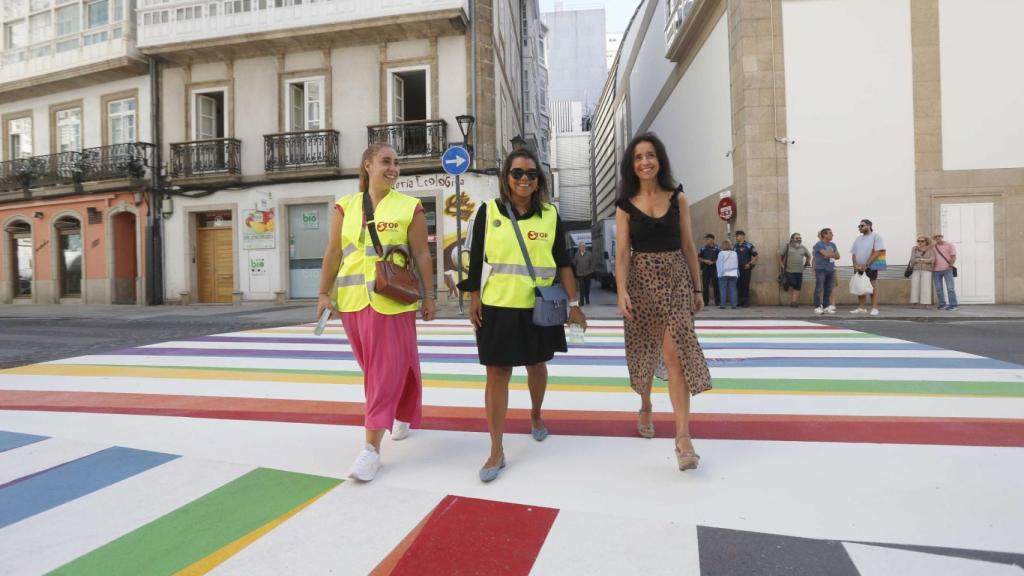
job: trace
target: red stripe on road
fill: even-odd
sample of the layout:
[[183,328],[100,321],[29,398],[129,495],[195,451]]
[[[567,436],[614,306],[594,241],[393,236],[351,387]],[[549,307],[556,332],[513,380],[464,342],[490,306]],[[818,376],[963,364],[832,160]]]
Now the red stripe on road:
[[[695,413],[691,417],[691,434],[696,438],[713,439],[944,445],[1010,447],[1024,447],[1024,419],[885,417]],[[125,414],[258,421],[289,422],[363,426],[363,403],[349,402],[143,394],[17,391],[0,391],[0,410]],[[636,412],[546,410],[543,415],[552,434],[587,436],[636,437]],[[486,419],[482,408],[425,406],[421,429],[487,432]],[[529,410],[513,409],[508,412],[506,430],[511,433],[530,433]],[[668,438],[675,436],[672,414],[655,414],[657,437]]]
[[465,575],[525,576],[529,574],[558,513],[556,509],[447,495],[432,511],[405,551],[387,574],[394,576],[423,575],[427,566],[430,574]]

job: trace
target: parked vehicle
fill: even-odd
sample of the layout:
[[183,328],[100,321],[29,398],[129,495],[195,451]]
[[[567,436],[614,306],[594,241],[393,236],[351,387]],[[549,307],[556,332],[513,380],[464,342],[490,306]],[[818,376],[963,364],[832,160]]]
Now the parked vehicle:
[[594,277],[600,284],[601,288],[615,291],[615,275],[616,223],[614,217],[609,217],[598,221],[593,227],[591,231],[592,248],[594,253]]

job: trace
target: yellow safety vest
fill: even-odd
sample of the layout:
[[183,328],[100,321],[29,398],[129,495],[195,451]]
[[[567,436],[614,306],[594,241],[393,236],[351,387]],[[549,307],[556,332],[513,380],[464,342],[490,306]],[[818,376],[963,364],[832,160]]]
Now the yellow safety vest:
[[[372,239],[363,222],[363,192],[341,198],[337,203],[343,211],[344,216],[341,234],[342,258],[336,281],[337,294],[336,299],[338,310],[342,312],[354,312],[362,310],[368,305],[381,314],[392,315],[418,310],[418,303],[403,304],[374,292],[376,264],[380,259],[375,250]],[[417,207],[420,203],[418,199],[398,192],[392,189],[378,204],[374,210],[375,226],[385,255],[391,247],[399,246],[409,251],[408,231]],[[404,263],[399,255],[395,262]]]
[[537,278],[535,283],[530,275],[510,219],[500,212],[497,200],[491,200],[488,204],[486,215],[488,221],[484,241],[484,253],[491,270],[482,289],[481,303],[491,306],[514,308],[533,308],[535,300],[534,286],[544,287],[553,285],[557,272],[557,267],[552,253],[557,227],[557,211],[552,205],[544,203],[540,212],[518,222],[525,243]]

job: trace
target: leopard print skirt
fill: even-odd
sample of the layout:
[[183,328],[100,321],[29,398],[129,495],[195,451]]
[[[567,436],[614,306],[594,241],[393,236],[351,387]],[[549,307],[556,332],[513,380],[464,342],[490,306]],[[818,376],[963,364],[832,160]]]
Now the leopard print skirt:
[[709,369],[695,332],[692,309],[693,287],[690,271],[682,251],[666,252],[637,252],[632,255],[627,283],[627,288],[633,308],[633,320],[625,320],[625,347],[631,387],[640,394],[649,393],[654,375],[665,380],[666,375],[662,353],[665,332],[669,333],[692,396],[712,388]]

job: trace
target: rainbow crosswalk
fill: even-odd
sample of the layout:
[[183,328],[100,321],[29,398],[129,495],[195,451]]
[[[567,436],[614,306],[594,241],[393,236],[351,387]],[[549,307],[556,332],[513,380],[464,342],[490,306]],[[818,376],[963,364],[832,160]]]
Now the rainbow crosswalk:
[[[693,399],[692,434],[704,458],[697,474],[672,470],[670,404],[662,386],[654,397],[659,440],[635,439],[636,396],[628,387],[620,322],[594,321],[583,344],[552,360],[545,417],[553,436],[539,446],[527,437],[529,396],[523,372],[513,377],[507,445],[510,467],[494,485],[480,485],[474,473],[486,454],[486,422],[482,410],[483,369],[477,364],[472,330],[462,321],[446,320],[417,326],[424,380],[424,429],[402,443],[386,442],[382,475],[369,486],[340,481],[361,439],[361,376],[339,323],[317,338],[308,325],[246,331],[167,342],[0,371],[0,500],[0,558],[12,558],[3,573],[131,574],[148,573],[413,573],[426,564],[441,570],[450,559],[471,567],[480,550],[455,538],[455,527],[467,522],[496,537],[491,555],[529,559],[504,572],[480,566],[486,573],[565,573],[566,567],[594,566],[588,573],[616,573],[640,562],[652,574],[706,569],[721,560],[704,553],[739,533],[842,542],[848,560],[864,575],[895,553],[912,568],[954,562],[950,549],[967,549],[994,571],[1020,561],[1024,546],[1013,534],[1024,533],[1024,496],[1011,486],[1024,470],[1024,366],[827,325],[793,321],[701,321],[697,331],[714,379],[714,390]],[[549,510],[547,520],[509,540],[494,517],[515,517],[526,509]],[[614,543],[630,535],[649,540],[652,526],[665,532],[635,552]],[[438,538],[454,547],[447,556],[431,546]],[[895,551],[894,544],[920,547],[915,551]]]

